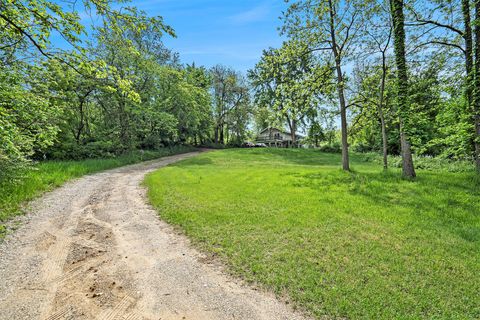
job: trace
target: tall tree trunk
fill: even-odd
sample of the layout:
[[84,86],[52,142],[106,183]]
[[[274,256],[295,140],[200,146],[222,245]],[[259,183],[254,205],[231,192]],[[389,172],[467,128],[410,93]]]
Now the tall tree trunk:
[[218,144],[219,142],[219,125],[216,125],[215,128],[214,138],[215,140],[215,144]]
[[385,51],[382,54],[382,75],[380,87],[380,95],[379,99],[378,112],[381,124],[382,139],[383,153],[383,162],[384,170],[388,170],[388,141],[387,137],[386,124],[384,114],[384,101],[385,85],[387,72],[386,57]]
[[120,133],[120,143],[121,141],[123,147],[123,151],[130,149],[131,144],[129,130],[130,129],[129,118],[126,109],[126,102],[125,100],[126,98],[122,96],[120,101],[119,104],[119,111]]
[[80,139],[82,135],[85,131],[88,133],[88,116],[87,111],[85,106],[87,102],[87,99],[90,94],[93,90],[90,90],[81,95],[77,95],[79,102],[79,107],[78,112],[79,110],[80,118],[79,123],[76,129],[75,137],[77,144],[80,144]]
[[475,129],[475,158],[477,171],[480,173],[480,0],[475,0],[475,64],[475,94],[473,111],[474,115]]
[[397,69],[397,78],[398,102],[400,126],[400,136],[402,159],[403,164],[402,167],[403,176],[409,178],[414,178],[416,175],[414,167],[413,160],[409,138],[406,132],[405,121],[408,116],[408,96],[409,92],[407,66],[406,60],[405,41],[404,16],[403,9],[404,4],[403,0],[391,0],[391,13],[394,26],[394,44],[395,58]]
[[472,26],[470,10],[470,0],[462,0],[462,8],[464,23],[464,31],[463,36],[465,44],[465,64],[467,77],[466,80],[466,97],[468,104],[468,109],[472,108],[474,100],[473,94],[474,90],[474,72],[473,65],[474,67],[473,56],[473,43]]
[[80,144],[80,139],[85,125],[84,124],[84,118],[85,118],[84,114],[84,110],[83,105],[84,105],[84,101],[85,100],[81,99],[79,104],[80,122],[77,127],[77,129],[75,135],[75,139],[77,144]]
[[296,121],[294,120],[292,120],[291,132],[292,146],[292,147],[296,147]]
[[290,119],[290,117],[288,116],[285,118],[287,119],[287,123],[289,127],[290,131],[290,133],[292,144],[295,144],[296,142],[296,120]]
[[337,76],[337,87],[340,105],[341,127],[342,153],[342,162],[343,170],[348,171],[350,170],[349,162],[347,122],[346,109],[346,102],[344,88],[344,83],[343,74],[341,66],[341,56],[338,50],[336,38],[335,27],[335,9],[333,5],[332,0],[328,0],[330,19],[330,33],[332,45],[332,49],[334,57]]
[[225,141],[223,142],[229,143],[231,139],[230,138],[230,127],[227,123],[225,130],[225,139],[224,137]]
[[[479,37],[477,33],[479,28],[475,26],[475,52],[474,52],[473,41],[472,24],[470,10],[470,0],[462,0],[462,8],[464,23],[464,32],[463,36],[465,43],[465,56],[466,78],[465,93],[468,106],[467,110],[472,110],[475,132],[473,138],[474,156],[477,169],[480,173],[480,143],[478,140],[480,130],[480,126],[478,118],[479,111],[477,93],[479,91],[477,81],[478,75],[478,45]],[[477,5],[478,1],[475,2],[475,7],[476,17],[478,12]],[[475,53],[475,70],[474,67],[474,55]]]
[[220,134],[219,140],[221,144],[225,144],[224,141],[224,125],[223,122],[220,126],[219,130],[220,130],[219,134]]

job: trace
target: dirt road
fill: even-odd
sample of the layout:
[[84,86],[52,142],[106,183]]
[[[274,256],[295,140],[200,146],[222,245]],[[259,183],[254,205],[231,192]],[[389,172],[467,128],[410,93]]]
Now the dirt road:
[[30,215],[24,225],[0,245],[0,319],[98,319],[107,320],[122,319],[126,320],[145,319],[304,319],[269,294],[246,287],[221,272],[221,267],[205,263],[204,257],[190,246],[187,239],[175,233],[171,227],[158,219],[156,212],[146,203],[145,191],[140,185],[146,173],[179,160],[196,155],[192,153],[126,167],[88,176],[69,183],[33,202]]

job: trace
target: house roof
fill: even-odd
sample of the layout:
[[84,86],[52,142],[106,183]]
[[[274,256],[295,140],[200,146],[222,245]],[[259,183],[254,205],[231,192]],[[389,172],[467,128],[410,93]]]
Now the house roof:
[[[259,134],[265,133],[266,131],[271,130],[276,130],[286,135],[291,135],[291,132],[286,131],[275,127],[269,127],[271,128],[266,128],[262,130],[261,130]],[[303,138],[304,136],[297,133],[296,134],[297,137],[301,137]]]

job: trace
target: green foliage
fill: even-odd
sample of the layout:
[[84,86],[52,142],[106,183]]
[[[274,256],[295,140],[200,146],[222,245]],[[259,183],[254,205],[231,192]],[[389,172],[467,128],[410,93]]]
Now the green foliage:
[[340,143],[339,142],[335,142],[335,143],[323,145],[318,148],[318,151],[328,153],[340,153],[342,152]]
[[435,150],[430,154],[438,155],[443,158],[454,159],[472,159],[472,154],[473,126],[468,110],[465,110],[466,106],[464,97],[453,97],[439,104],[439,110],[435,118],[435,134],[431,140],[426,143],[425,147],[429,150]]
[[[28,161],[28,157],[33,155],[36,152],[41,152],[53,144],[58,129],[56,116],[59,111],[58,106],[53,105],[49,102],[49,98],[41,95],[41,90],[43,85],[35,76],[39,69],[32,67],[25,67],[31,76],[27,78],[22,75],[20,66],[16,66],[10,70],[0,70],[0,180],[10,177],[15,168],[24,166]],[[27,85],[32,89],[29,90],[24,87]]]
[[249,91],[249,87],[243,75],[230,68],[220,65],[212,67],[209,71],[209,75],[212,85],[212,96],[214,125],[214,143],[240,145],[246,138],[251,108]]
[[308,136],[304,139],[303,143],[312,145],[315,147],[319,147],[321,142],[327,139],[323,129],[319,123],[317,122],[313,122],[308,131]]
[[308,119],[316,118],[318,111],[318,106],[326,96],[330,94],[333,88],[330,84],[332,76],[331,68],[328,64],[322,65],[318,59],[310,52],[308,46],[301,41],[292,40],[284,43],[280,49],[271,49],[264,51],[263,56],[254,69],[250,71],[249,76],[255,90],[255,102],[259,109],[259,120],[265,127],[261,129],[274,126],[279,123],[287,123],[290,131],[295,133],[298,127]]
[[352,154],[353,174],[338,170],[341,155],[321,153],[315,150],[289,149],[244,149],[209,152],[162,169],[146,177],[150,200],[157,208],[162,219],[180,227],[200,248],[225,262],[229,271],[248,281],[272,290],[281,297],[288,297],[295,307],[305,309],[319,319],[474,319],[480,316],[478,293],[480,289],[480,223],[479,182],[472,173],[452,173],[438,170],[432,171],[420,170],[416,182],[401,179],[397,168],[383,173],[381,165],[363,161],[363,156]]
[[[380,65],[373,63],[362,68],[358,67],[354,70],[355,98],[356,103],[352,106],[351,110],[353,117],[349,133],[354,151],[361,152],[382,151],[382,139],[381,126],[379,114],[379,108],[380,88],[383,70]],[[394,104],[395,98],[395,80],[394,75],[390,70],[386,70],[384,97],[382,108],[384,118],[386,126],[388,145],[388,154],[399,154],[400,150],[400,146],[398,126],[398,115]]]
[[[472,172],[476,169],[472,161],[462,160],[452,160],[447,158],[427,156],[421,156],[415,155],[414,158],[415,168],[420,169],[439,172],[439,171],[450,172]],[[377,153],[365,153],[362,155],[365,160],[378,164],[382,164],[382,157]],[[393,155],[389,155],[388,160],[390,166],[394,168],[401,168],[402,164],[402,160],[401,157]]]
[[207,72],[204,68],[187,67],[185,71],[180,71],[167,67],[162,69],[159,79],[159,85],[155,92],[156,96],[154,100],[158,103],[157,108],[165,111],[173,115],[177,121],[175,125],[178,140],[184,142],[195,142],[195,139],[203,140],[209,136],[213,119],[211,113],[211,99],[206,86]]
[[[316,65],[336,65],[339,101],[334,110],[340,109],[342,132],[346,131],[342,110],[348,108],[351,117],[348,130],[350,144],[358,151],[376,151],[384,149],[392,154],[399,154],[401,150],[400,138],[403,139],[405,174],[414,175],[413,168],[410,164],[410,150],[419,155],[439,156],[454,159],[469,159],[476,156],[474,150],[480,150],[480,144],[476,143],[479,133],[478,108],[473,98],[476,92],[480,92],[475,83],[474,73],[480,68],[474,68],[480,59],[474,47],[479,45],[474,31],[480,29],[473,18],[478,12],[469,0],[453,1],[447,5],[437,0],[406,2],[402,0],[382,1],[286,1],[291,4],[281,17],[283,24],[280,32],[287,37],[289,42],[306,44],[299,51],[289,51],[294,61],[301,60],[304,55],[313,55],[316,59]],[[302,125],[306,132],[321,123],[315,116],[327,103],[314,105],[312,113]],[[260,110],[258,118],[260,123],[267,123],[264,104],[272,106],[271,95],[263,95],[264,99],[257,100]],[[262,80],[255,85],[258,92],[273,91],[268,80],[262,79],[257,72],[256,77]],[[345,64],[354,61],[354,71],[344,73],[341,69]],[[289,73],[278,67],[280,76]],[[345,150],[346,140],[344,136],[342,141]],[[278,60],[272,66],[282,65]],[[342,101],[347,99],[347,107]]]
[[[412,124],[409,131],[413,149],[418,156],[429,156],[460,160],[468,160],[472,158],[472,143],[474,131],[470,113],[460,87],[450,79],[440,76],[441,70],[444,65],[440,59],[436,61],[431,61],[410,75],[410,87],[409,122]],[[375,104],[368,100],[359,100],[358,105],[352,109],[354,116],[353,121],[354,125],[350,131],[353,146],[355,151],[360,152],[381,151],[382,145],[381,129]],[[387,124],[388,146],[389,154],[398,155],[400,149],[398,135],[398,116],[393,102],[395,98],[392,94],[395,90],[395,85],[390,76],[386,84],[386,104],[384,108],[385,119]],[[379,69],[355,70],[358,82],[356,89],[360,97],[371,97],[375,95],[379,81]]]
[[[122,5],[125,1],[84,0],[77,7],[68,3],[59,4],[55,1],[37,0],[24,3],[9,1],[0,3],[0,17],[2,46],[0,52],[0,182],[7,179],[14,179],[21,168],[26,168],[32,159],[62,159],[77,160],[91,158],[111,158],[136,149],[156,150],[161,147],[187,143],[196,144],[211,140],[212,128],[212,103],[210,95],[210,79],[207,71],[203,68],[179,65],[178,57],[163,45],[164,35],[174,35],[173,30],[163,23],[162,17],[152,17],[137,8]],[[85,14],[97,15],[96,24],[91,26],[90,42],[85,45],[80,40],[89,28],[81,24],[80,13],[77,8],[85,8]],[[68,49],[53,48],[50,43],[52,32],[61,35],[70,45]],[[240,122],[247,121],[241,117]]]
[[[0,22],[3,29],[0,33],[0,38],[3,44],[0,57],[4,59],[12,59],[17,51],[29,51],[31,46],[42,55],[47,58],[54,58],[76,70],[76,64],[86,60],[86,48],[81,45],[81,37],[86,34],[86,26],[82,24],[81,15],[77,8],[84,7],[86,14],[95,15],[102,23],[107,23],[112,32],[122,32],[126,29],[138,34],[146,30],[174,35],[173,29],[163,23],[163,17],[148,17],[144,12],[132,7],[121,6],[117,9],[117,5],[128,2],[128,0],[84,0],[80,3],[64,1],[38,0],[33,0],[25,2],[7,0],[0,3]],[[50,38],[55,33],[62,37],[70,46],[73,52],[51,47]]]

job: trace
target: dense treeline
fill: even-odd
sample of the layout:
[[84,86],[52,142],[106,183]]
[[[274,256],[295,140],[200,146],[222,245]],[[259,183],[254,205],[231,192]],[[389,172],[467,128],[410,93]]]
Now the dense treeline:
[[[295,145],[298,131],[307,134],[301,144],[342,152],[343,169],[349,170],[349,151],[382,152],[384,169],[388,167],[388,155],[402,155],[404,176],[415,177],[415,169],[412,155],[437,157],[443,159],[475,161],[480,169],[480,42],[480,5],[478,0],[427,1],[379,0],[315,0],[287,1],[290,5],[283,15],[281,33],[286,39],[281,48],[268,48],[246,78],[239,72],[220,65],[209,69],[181,63],[178,55],[164,46],[163,37],[175,36],[173,29],[164,23],[162,17],[152,17],[138,9],[111,1],[85,0],[75,8],[72,3],[41,0],[24,2],[0,0],[0,128],[0,172],[5,175],[32,159],[77,159],[114,156],[136,149],[155,149],[176,144],[236,146],[254,137],[256,131],[272,126],[283,127],[290,131]],[[91,15],[96,19],[80,18]]]
[[[79,159],[97,157],[111,157],[136,149],[155,149],[176,144],[182,144],[241,143],[246,137],[250,103],[247,84],[242,75],[226,67],[218,66],[211,69],[181,64],[177,55],[163,45],[163,37],[175,35],[173,29],[163,23],[162,17],[151,17],[134,7],[119,7],[114,1],[85,0],[75,8],[71,2],[40,1],[2,1],[0,5],[1,44],[0,51],[0,172],[4,177],[31,159]],[[79,15],[96,16],[94,25],[85,25]]]
[[281,49],[266,49],[260,61],[249,74],[255,89],[255,101],[261,114],[256,121],[270,124],[279,123],[291,127],[292,120],[308,134],[307,143],[318,146],[320,140],[332,144],[332,122],[338,124],[340,132],[333,141],[338,143],[343,155],[343,169],[349,170],[348,150],[383,152],[384,168],[388,167],[388,154],[401,154],[403,159],[403,175],[410,177],[415,176],[412,154],[455,160],[475,160],[480,171],[480,57],[480,4],[478,0],[429,1],[379,0],[318,0],[291,1],[282,18],[282,33],[287,39]]

